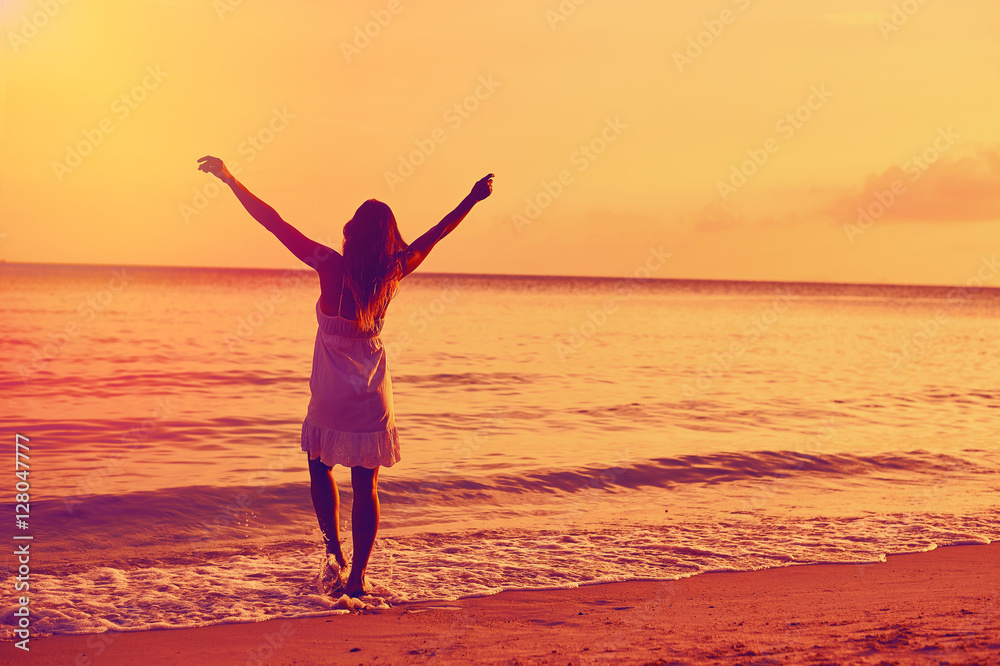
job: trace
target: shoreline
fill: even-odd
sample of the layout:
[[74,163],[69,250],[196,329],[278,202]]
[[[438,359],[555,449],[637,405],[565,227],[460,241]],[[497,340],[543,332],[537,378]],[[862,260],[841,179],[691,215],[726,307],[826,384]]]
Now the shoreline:
[[27,654],[9,644],[2,650],[16,654],[8,663],[93,665],[181,663],[277,664],[304,663],[597,663],[795,663],[819,661],[868,665],[902,657],[909,663],[1000,663],[1000,543],[943,547],[921,553],[888,556],[885,563],[799,565],[754,571],[706,573],[674,581],[637,581],[589,585],[568,589],[505,592],[450,602],[408,603],[383,611],[194,628],[34,638]]

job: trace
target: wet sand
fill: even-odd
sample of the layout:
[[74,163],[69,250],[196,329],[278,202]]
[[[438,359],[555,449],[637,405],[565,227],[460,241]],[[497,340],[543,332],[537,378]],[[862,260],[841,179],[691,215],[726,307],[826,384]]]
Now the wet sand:
[[943,547],[926,553],[893,556],[878,564],[796,566],[752,572],[712,573],[676,581],[611,583],[564,590],[506,592],[493,596],[449,602],[403,604],[388,611],[186,629],[32,639],[30,655],[3,644],[3,663],[58,664],[283,664],[347,663],[352,664],[466,663],[575,664],[600,663],[647,664],[901,663],[1000,664],[1000,545]]

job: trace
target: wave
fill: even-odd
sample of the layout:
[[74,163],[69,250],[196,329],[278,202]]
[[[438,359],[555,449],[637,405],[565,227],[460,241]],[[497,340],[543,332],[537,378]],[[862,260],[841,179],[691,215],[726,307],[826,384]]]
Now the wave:
[[[300,373],[264,372],[260,370],[246,371],[241,370],[204,372],[188,371],[175,373],[153,372],[126,372],[96,375],[74,375],[56,374],[45,370],[30,374],[31,395],[46,394],[73,395],[116,398],[143,389],[147,389],[163,392],[169,389],[195,389],[204,391],[209,388],[226,387],[268,386],[278,388],[285,386],[300,388],[307,385],[307,380]],[[0,373],[0,388],[24,389],[25,383],[24,377],[15,372]],[[170,356],[147,355],[140,359],[144,362],[171,361]],[[135,363],[137,358],[117,356],[110,361],[119,364]]]
[[[902,481],[942,475],[993,475],[996,470],[964,458],[920,450],[864,456],[841,454],[810,454],[791,451],[766,451],[657,458],[620,466],[591,466],[558,470],[533,470],[468,477],[449,475],[430,480],[397,478],[380,479],[380,501],[385,505],[419,505],[421,516],[433,516],[435,511],[469,509],[472,505],[483,511],[541,502],[547,498],[597,492],[613,494],[649,488],[667,489],[695,484],[716,485],[768,479],[810,483],[820,478],[856,480],[892,476]],[[264,541],[313,523],[308,483],[269,483],[264,480],[258,486],[189,486],[120,494],[68,496],[32,501],[34,524],[41,525],[49,549],[71,551],[82,543],[104,541],[134,548],[178,543],[208,546],[223,543]],[[351,490],[344,487],[345,502],[350,500]],[[413,517],[415,525],[426,521]]]
[[904,472],[916,474],[935,474],[946,472],[994,474],[994,469],[957,456],[917,450],[903,453],[886,453],[870,456],[843,454],[811,454],[792,451],[764,451],[744,453],[722,453],[650,459],[643,462],[618,466],[590,466],[573,469],[530,472],[516,475],[502,474],[471,478],[444,478],[430,482],[391,479],[380,484],[389,501],[400,501],[414,491],[425,495],[430,487],[445,495],[486,498],[497,494],[564,493],[569,494],[596,488],[611,490],[650,487],[669,488],[676,485],[701,483],[712,484],[771,478],[785,478],[815,474],[856,477],[891,472]]
[[392,380],[401,384],[408,384],[417,387],[440,386],[446,385],[453,386],[499,385],[522,384],[532,384],[549,379],[536,374],[528,375],[506,372],[468,372],[464,373],[439,373],[423,375],[395,375]]

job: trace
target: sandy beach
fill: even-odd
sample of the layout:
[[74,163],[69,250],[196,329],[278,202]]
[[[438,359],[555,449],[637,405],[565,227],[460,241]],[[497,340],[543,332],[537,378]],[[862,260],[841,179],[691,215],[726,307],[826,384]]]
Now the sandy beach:
[[582,664],[589,663],[662,664],[701,663],[740,664],[802,663],[875,664],[903,663],[1000,664],[1000,545],[943,547],[926,553],[893,556],[878,564],[796,566],[752,572],[712,573],[676,581],[612,583],[555,591],[519,591],[452,602],[403,604],[389,611],[188,629],[80,636],[57,636],[32,640],[30,657],[17,654],[9,663],[56,664],[158,664],[467,663]]

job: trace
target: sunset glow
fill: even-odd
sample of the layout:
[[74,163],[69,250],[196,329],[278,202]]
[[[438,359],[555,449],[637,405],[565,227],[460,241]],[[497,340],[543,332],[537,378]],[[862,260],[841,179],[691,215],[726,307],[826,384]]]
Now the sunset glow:
[[307,235],[339,247],[341,227],[361,201],[374,196],[393,207],[404,237],[410,241],[450,210],[483,173],[496,172],[496,193],[426,265],[430,271],[629,276],[654,247],[672,254],[658,277],[964,284],[1000,246],[1000,130],[995,111],[1000,100],[996,3],[861,2],[597,2],[421,3],[398,0],[356,3],[173,2],[169,3],[65,2],[4,2],[2,180],[0,257],[7,261],[292,268],[295,261],[195,164],[205,153],[223,157],[244,183]]
[[1000,307],[1000,4],[995,0],[512,0],[508,1],[8,0],[0,3],[0,385],[6,461],[7,556],[1,559],[0,663],[494,664],[1000,663],[1000,450],[997,446],[1000,358],[993,352]]

